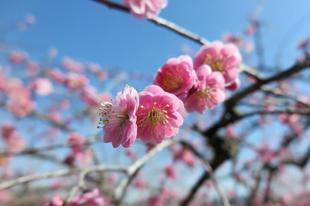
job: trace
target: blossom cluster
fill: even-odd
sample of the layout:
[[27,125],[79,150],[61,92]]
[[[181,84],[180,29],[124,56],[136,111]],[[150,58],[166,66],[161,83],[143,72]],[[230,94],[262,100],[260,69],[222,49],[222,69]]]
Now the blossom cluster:
[[117,94],[115,101],[107,101],[102,103],[100,111],[101,120],[104,130],[104,141],[112,143],[113,147],[123,146],[128,148],[138,138],[145,142],[158,143],[165,139],[170,138],[176,135],[183,123],[186,112],[197,112],[201,113],[207,109],[213,108],[225,100],[225,89],[234,90],[240,87],[238,68],[241,62],[241,56],[236,46],[219,42],[212,42],[203,46],[197,54],[194,59],[187,55],[183,55],[177,58],[170,58],[158,71],[155,77],[154,84],[146,87],[143,91],[138,92],[130,86],[126,86],[123,91]]
[[[99,189],[95,189],[91,191],[90,191],[75,197],[69,202],[65,205],[71,206],[84,206],[88,205],[97,206],[104,206],[108,204],[108,202],[106,202],[106,197],[105,199],[101,193],[100,193]],[[62,206],[66,204],[63,198],[59,196],[54,196],[53,199],[46,203],[45,206]]]
[[131,13],[135,16],[142,18],[151,18],[159,14],[160,10],[166,7],[167,5],[167,0],[124,0],[124,4],[129,7]]

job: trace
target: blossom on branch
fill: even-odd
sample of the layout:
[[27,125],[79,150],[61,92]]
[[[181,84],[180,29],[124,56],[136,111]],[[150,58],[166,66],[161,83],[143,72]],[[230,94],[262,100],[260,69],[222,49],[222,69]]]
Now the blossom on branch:
[[167,61],[158,71],[155,78],[155,84],[159,85],[161,88],[167,92],[174,94],[180,98],[182,99],[194,85],[196,81],[196,76],[195,72],[193,68],[193,63],[191,57],[186,55],[184,55],[177,58],[172,58]]
[[137,133],[137,126],[136,122],[137,118],[136,114],[138,107],[139,103],[139,99],[138,92],[132,87],[126,86],[123,91],[118,93],[114,102],[103,102],[101,106],[100,113],[101,118],[104,125],[104,141],[112,143],[113,147],[117,147],[121,145],[125,147],[128,147],[133,144],[136,139]]
[[145,90],[139,93],[140,101],[139,108],[137,112],[138,138],[139,137],[145,142],[153,142],[158,143],[167,138],[169,138],[177,134],[179,130],[179,128],[183,123],[183,118],[181,112],[183,105],[182,101],[180,100],[174,95],[164,91],[159,86],[151,85],[147,87],[146,86]]
[[238,73],[238,67],[241,62],[242,58],[237,47],[232,44],[224,44],[221,42],[216,41],[205,45],[200,50],[197,54],[194,60],[194,66],[196,70],[202,65],[209,65],[213,71],[217,71],[221,73],[224,77],[226,86],[232,83],[238,78],[239,71]]
[[167,0],[124,0],[124,4],[129,7],[130,10],[133,15],[138,17],[145,18],[150,18],[155,16],[159,14],[160,10],[166,7],[167,5]]
[[223,77],[220,72],[212,72],[211,68],[206,65],[202,65],[197,71],[198,81],[199,79],[197,86],[192,89],[189,94],[185,101],[185,107],[188,112],[196,111],[201,113],[207,108],[212,108],[225,100],[225,91],[224,93],[225,82]]

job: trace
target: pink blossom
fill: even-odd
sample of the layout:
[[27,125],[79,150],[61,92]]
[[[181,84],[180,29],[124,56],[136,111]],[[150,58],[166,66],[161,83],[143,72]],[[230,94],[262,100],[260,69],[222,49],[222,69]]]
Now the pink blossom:
[[8,122],[4,123],[1,127],[1,136],[6,139],[7,139],[15,132],[16,128],[11,122]]
[[239,89],[241,85],[240,79],[238,77],[235,81],[227,86],[226,89],[234,91],[235,90]]
[[64,84],[66,82],[66,78],[65,74],[58,70],[54,69],[49,69],[48,72],[48,76],[54,80],[60,83]]
[[180,148],[174,151],[173,156],[174,154],[174,159],[177,160],[184,162],[186,165],[190,166],[194,166],[195,160],[195,158],[191,151],[188,150],[183,147]]
[[254,23],[250,23],[247,27],[245,33],[246,31],[246,34],[250,35],[254,35],[256,33],[257,29],[257,25],[253,22]]
[[8,148],[8,151],[13,152],[18,152],[22,150],[25,146],[25,142],[24,138],[20,135],[13,124],[9,122],[5,123],[1,126],[1,135]]
[[242,37],[229,33],[228,33],[224,35],[223,38],[224,42],[229,43],[235,44],[236,46],[240,47],[243,41]]
[[63,60],[63,62],[62,62],[64,67],[69,70],[73,72],[77,72],[79,73],[83,71],[84,67],[84,65],[71,58],[67,57],[66,56]]
[[33,100],[25,99],[16,100],[18,99],[13,99],[7,103],[7,107],[9,111],[10,111],[14,114],[19,117],[24,117],[28,115],[34,110],[35,106],[35,102],[31,101]]
[[27,54],[25,52],[21,51],[14,51],[9,54],[9,58],[10,62],[14,64],[18,64],[21,63],[27,59]]
[[52,84],[50,80],[46,78],[38,78],[33,81],[31,87],[32,85],[32,89],[34,89],[38,94],[43,96],[48,95],[52,93],[54,89]]
[[69,89],[74,90],[79,90],[86,86],[88,82],[88,81],[87,77],[83,75],[75,73],[69,73],[66,77],[66,85]]
[[11,138],[6,139],[6,143],[8,147],[8,151],[13,152],[18,152],[22,151],[25,147],[26,144],[24,138],[19,134],[21,133],[15,132],[9,137]]
[[14,198],[12,194],[13,193],[8,192],[10,191],[5,190],[1,190],[0,193],[0,201],[1,205],[9,205]]
[[168,178],[173,179],[173,180],[177,178],[177,174],[175,168],[172,164],[170,164],[166,166],[165,169],[165,173]]
[[130,10],[133,15],[138,17],[147,18],[151,18],[159,14],[160,10],[166,7],[167,5],[167,0],[124,0],[124,4],[129,7]]
[[195,83],[196,79],[196,75],[194,70],[193,67],[192,58],[186,55],[184,55],[177,58],[172,58],[167,61],[158,71],[154,82],[164,90],[167,92],[174,94],[179,97],[183,96],[192,88]]
[[98,107],[100,104],[101,99],[95,88],[91,87],[92,86],[88,86],[84,88],[83,89],[81,95],[82,95],[82,99],[83,99],[85,103],[91,107]]
[[39,70],[39,66],[36,62],[30,61],[29,60],[26,66],[27,70],[29,73],[29,74],[33,76],[37,74]]
[[63,206],[65,201],[64,200],[63,198],[57,195],[55,196],[54,196],[51,200],[47,202],[44,206]]
[[103,206],[107,205],[105,203],[104,197],[100,193],[99,189],[95,189],[91,191],[90,191],[79,196],[74,198],[69,204],[69,206],[88,206],[86,205],[95,206]]
[[210,66],[213,71],[217,71],[223,74],[226,84],[229,84],[235,81],[238,77],[238,67],[241,62],[241,56],[237,47],[232,44],[224,44],[221,42],[213,42],[203,46],[197,54],[194,60],[194,65],[195,69],[199,69],[200,66],[206,64]]
[[152,85],[145,88],[145,90],[139,93],[140,100],[140,104],[137,113],[138,137],[147,142],[154,142],[159,143],[164,139],[169,138],[177,134],[179,130],[179,128],[183,123],[183,119],[179,109],[183,107],[183,103],[174,95],[163,91],[160,87],[155,85]]
[[142,178],[137,178],[134,183],[134,186],[139,189],[144,189],[146,186],[146,182],[141,179]]
[[86,138],[82,135],[78,133],[74,132],[73,132],[69,134],[68,141],[70,145],[73,152],[76,153],[82,152],[85,148],[85,146]]
[[203,65],[198,69],[197,74],[199,82],[196,88],[192,89],[189,94],[185,101],[185,107],[188,112],[196,111],[201,113],[207,108],[212,108],[225,100],[224,83],[224,79],[220,72],[212,72],[209,66]]
[[35,107],[35,103],[31,98],[31,93],[29,89],[24,86],[22,82],[18,79],[13,79],[8,82],[8,95],[10,98],[8,103],[7,104],[8,109],[17,116],[22,117],[26,116],[31,113],[34,109]]
[[103,70],[99,64],[90,64],[89,66],[89,70],[97,76],[99,80],[103,81],[104,80],[107,78],[107,72]]
[[137,133],[137,126],[136,122],[137,118],[136,113],[138,108],[139,102],[139,97],[137,91],[133,88],[127,85],[122,92],[118,93],[114,102],[103,102],[101,110],[101,117],[104,124],[104,142],[112,142],[113,147],[117,147],[121,145],[125,147],[128,147],[133,144],[136,139]]

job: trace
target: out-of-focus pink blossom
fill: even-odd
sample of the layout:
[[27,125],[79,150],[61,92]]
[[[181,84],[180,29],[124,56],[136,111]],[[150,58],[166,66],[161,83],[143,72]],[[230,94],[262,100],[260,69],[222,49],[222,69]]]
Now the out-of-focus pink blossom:
[[31,87],[32,85],[32,89],[33,89],[40,95],[44,95],[42,96],[48,95],[52,93],[54,89],[52,84],[50,80],[46,78],[38,78],[33,81]]
[[255,34],[257,30],[257,26],[256,23],[252,22],[254,23],[250,23],[247,27],[245,31],[246,34],[249,35],[254,35]]
[[189,92],[188,96],[185,100],[185,107],[188,112],[196,111],[201,113],[207,108],[212,108],[225,100],[225,94],[224,90],[225,84],[223,76],[220,72],[212,72],[210,67],[206,65],[202,65],[197,72],[197,76],[199,81],[197,86]]
[[166,166],[165,169],[165,173],[168,178],[175,180],[177,177],[177,173],[175,167],[171,164],[170,164]]
[[179,110],[183,107],[183,103],[174,95],[166,92],[158,86],[153,85],[146,87],[143,91],[139,93],[140,100],[140,104],[137,113],[138,137],[140,138],[145,142],[153,142],[158,143],[167,138],[169,138],[177,134],[179,130],[179,128],[183,123],[183,118]]
[[91,107],[97,107],[99,106],[101,101],[100,97],[95,88],[91,87],[92,86],[88,86],[84,88],[83,89],[81,95],[82,95],[82,99],[83,99],[85,103]]
[[124,0],[124,4],[129,7],[130,10],[133,15],[139,17],[145,18],[150,18],[155,16],[159,14],[160,10],[166,7],[167,5],[167,0]]
[[8,86],[7,91],[9,98],[10,96],[9,102],[7,102],[7,108],[13,113],[17,116],[21,117],[25,117],[33,111],[35,107],[35,103],[31,98],[31,93],[29,89],[24,86],[22,82],[18,79],[13,79],[8,82]]
[[20,117],[24,117],[28,115],[34,110],[35,106],[35,102],[31,101],[33,100],[26,99],[22,99],[18,100],[14,99],[10,101],[9,101],[7,105],[8,110],[15,114],[16,116]]
[[177,58],[172,58],[167,61],[158,71],[155,78],[155,84],[159,85],[161,88],[167,92],[174,94],[179,97],[181,97],[187,94],[187,93],[193,86],[196,82],[196,76],[195,72],[193,68],[193,65],[191,57],[186,55],[184,55]]
[[14,51],[9,54],[9,58],[10,62],[14,64],[18,64],[24,62],[27,58],[27,54],[25,52],[21,51]]
[[49,69],[48,72],[48,76],[54,80],[60,83],[64,84],[66,81],[66,75],[60,71],[56,69]]
[[241,83],[239,78],[237,78],[234,82],[227,86],[226,85],[226,89],[234,91],[235,90],[239,89],[241,85]]
[[11,122],[8,122],[4,123],[1,127],[1,136],[6,139],[7,139],[14,133],[16,129],[15,124],[14,126]]
[[146,186],[146,182],[144,181],[140,178],[136,178],[134,182],[134,186],[139,189],[144,189]]
[[74,132],[70,133],[68,138],[68,142],[70,145],[73,152],[76,153],[82,152],[85,148],[85,146],[86,138],[82,135],[78,133]]
[[235,81],[238,77],[239,72],[238,71],[238,67],[242,59],[238,49],[235,45],[231,44],[224,44],[221,42],[214,42],[204,45],[197,54],[194,61],[194,67],[198,70],[201,66],[205,64],[210,66],[212,70],[220,72],[224,76],[225,82],[227,85]]
[[104,141],[112,143],[113,147],[117,147],[121,145],[125,147],[128,147],[134,143],[136,139],[137,135],[137,126],[136,122],[137,118],[136,114],[139,104],[139,97],[137,92],[134,88],[127,85],[122,92],[120,92],[117,94],[115,102],[102,102],[101,114],[100,114],[104,124]]
[[46,205],[43,206],[63,206],[65,202],[63,198],[58,195],[54,196],[51,200],[44,204]]
[[101,195],[99,189],[95,189],[91,191],[90,191],[79,196],[74,198],[73,199],[69,204],[69,206],[105,206],[105,200],[102,194]]
[[0,204],[3,205],[9,205],[13,199],[14,198],[13,196],[9,191],[5,190],[1,190],[0,193]]
[[37,74],[39,70],[39,64],[33,61],[28,61],[26,66],[27,70],[29,73],[29,74],[33,76]]
[[83,88],[87,85],[88,81],[87,77],[81,74],[73,73],[69,73],[66,77],[66,85],[69,89],[74,90],[79,90]]
[[223,38],[224,42],[229,43],[235,44],[236,46],[240,47],[243,42],[243,41],[242,37],[229,33],[228,33],[224,35]]
[[83,72],[84,68],[84,65],[81,63],[71,58],[67,57],[65,57],[62,62],[64,67],[69,70],[73,72],[77,72],[78,73]]
[[25,141],[23,137],[18,132],[13,124],[9,122],[5,122],[1,127],[1,135],[8,148],[7,147],[8,151],[13,152],[18,152],[22,150],[25,146]]
[[33,14],[29,14],[25,16],[25,20],[24,18],[26,24],[31,25],[35,24],[36,20],[35,16]]
[[173,152],[174,159],[180,161],[184,162],[186,165],[190,166],[194,166],[195,160],[195,158],[191,151],[188,150],[183,147],[180,148],[178,148],[174,151]]
[[90,71],[95,74],[98,78],[98,79],[102,81],[106,79],[107,77],[107,72],[103,70],[99,64],[90,64],[89,67]]

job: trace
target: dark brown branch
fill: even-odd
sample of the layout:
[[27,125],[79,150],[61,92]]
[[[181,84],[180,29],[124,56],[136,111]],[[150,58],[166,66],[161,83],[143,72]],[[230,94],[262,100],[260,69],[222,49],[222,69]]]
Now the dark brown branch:
[[254,93],[265,85],[269,84],[276,81],[280,81],[286,78],[291,77],[296,74],[310,67],[310,59],[306,59],[306,60],[297,63],[288,69],[278,73],[268,78],[264,79],[262,79],[240,91],[225,101],[225,105],[228,110],[229,110],[235,106],[239,101],[250,94]]

